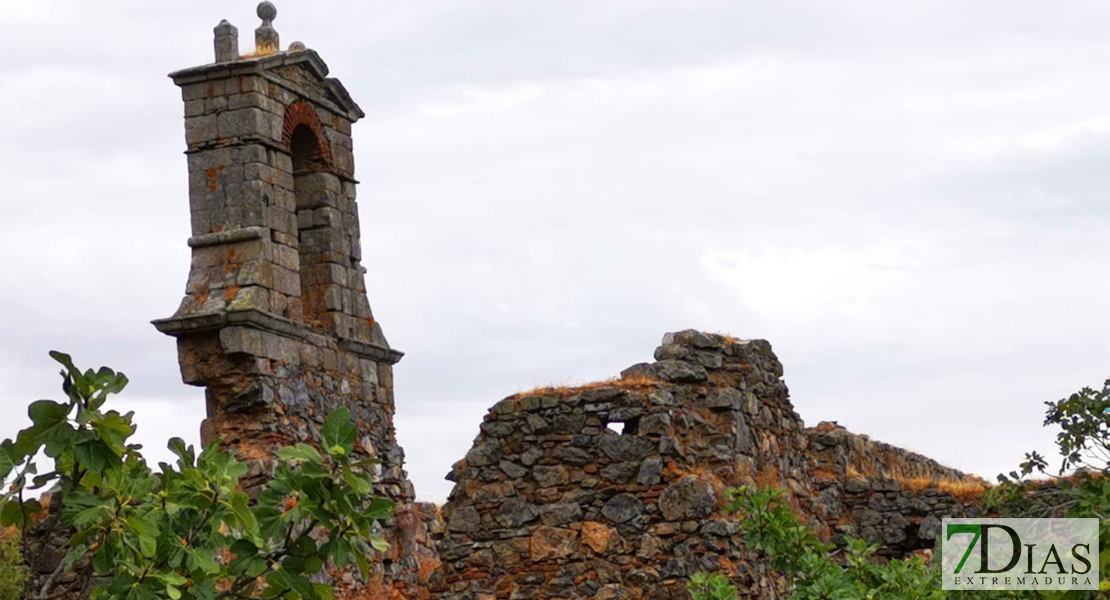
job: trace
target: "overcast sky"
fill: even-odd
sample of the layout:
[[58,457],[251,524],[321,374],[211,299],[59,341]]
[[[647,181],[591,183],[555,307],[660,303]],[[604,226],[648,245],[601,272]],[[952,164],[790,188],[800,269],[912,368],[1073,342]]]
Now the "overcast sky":
[[[397,427],[420,498],[442,501],[451,487],[442,477],[467,451],[487,406],[526,387],[609,378],[631,364],[649,359],[663,332],[694,327],[772,341],[796,407],[809,426],[826,419],[990,478],[1015,466],[1030,448],[1051,452],[1054,432],[1042,429],[1043,404],[1110,377],[1110,202],[1110,4],[1103,0],[853,1],[839,0],[279,1],[275,25],[285,45],[297,39],[317,50],[367,114],[354,130],[370,302],[392,345],[407,353],[396,371]],[[0,1],[0,376],[0,438],[25,426],[28,401],[62,395],[48,349],[70,351],[81,366],[109,365],[126,372],[133,382],[116,406],[136,410],[140,440],[160,458],[168,436],[197,440],[204,393],[181,384],[174,342],[147,323],[173,314],[183,294],[189,261],[187,180],[180,93],[165,73],[212,61],[212,27],[223,17],[239,27],[244,53],[253,47],[254,1]]]

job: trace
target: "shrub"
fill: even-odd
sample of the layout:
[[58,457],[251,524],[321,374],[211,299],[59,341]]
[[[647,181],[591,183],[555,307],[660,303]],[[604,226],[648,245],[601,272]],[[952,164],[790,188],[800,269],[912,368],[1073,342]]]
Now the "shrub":
[[724,575],[717,574],[697,573],[692,575],[687,587],[693,600],[735,600],[737,596],[737,590]]
[[[44,510],[38,501],[26,498],[26,492],[52,485],[54,497],[61,500],[59,525],[69,537],[64,558],[32,597],[48,598],[57,573],[86,566],[106,582],[93,589],[92,599],[133,600],[210,600],[272,598],[316,600],[331,597],[331,588],[311,581],[327,562],[342,566],[354,561],[366,577],[370,547],[385,550],[385,542],[373,532],[374,522],[391,516],[392,502],[371,497],[371,478],[367,469],[374,461],[352,455],[356,432],[346,408],[331,412],[320,432],[320,449],[302,443],[276,452],[281,462],[254,502],[239,485],[248,468],[212,444],[199,453],[176,437],[167,446],[178,457],[174,465],[161,463],[157,472],[149,468],[136,445],[128,442],[135,430],[132,415],[102,410],[109,396],[124,389],[128,378],[107,368],[81,372],[66,354],[50,353],[61,365],[66,401],[37,400],[27,408],[33,425],[0,444],[0,476],[7,484],[0,509],[0,525],[31,528],[33,515]],[[50,471],[37,476],[35,459],[43,455]]]

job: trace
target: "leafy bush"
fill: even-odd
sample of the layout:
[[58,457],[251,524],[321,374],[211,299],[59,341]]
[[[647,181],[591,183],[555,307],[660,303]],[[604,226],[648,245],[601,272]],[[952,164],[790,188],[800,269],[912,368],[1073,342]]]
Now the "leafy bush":
[[686,589],[691,592],[692,600],[735,600],[737,596],[737,590],[724,575],[717,574],[697,573],[692,575]]
[[[0,513],[0,525],[24,528],[32,526],[32,515],[43,510],[40,503],[24,493],[53,484],[54,498],[61,500],[60,524],[70,536],[59,568],[33,594],[47,598],[57,574],[91,562],[92,571],[107,581],[94,590],[91,598],[119,600],[210,600],[272,598],[316,600],[331,597],[330,587],[309,580],[329,561],[340,567],[354,561],[366,577],[369,548],[386,549],[386,543],[374,533],[375,521],[389,517],[394,505],[386,499],[371,499],[370,459],[359,460],[353,454],[356,431],[346,408],[332,412],[320,432],[321,450],[301,443],[276,452],[282,462],[253,502],[239,484],[248,468],[212,444],[199,453],[176,437],[167,446],[178,457],[174,465],[163,463],[153,472],[140,454],[141,446],[127,442],[136,429],[130,414],[101,410],[109,395],[125,389],[127,377],[110,369],[79,371],[67,355],[54,352],[50,355],[62,365],[63,388],[68,401],[39,400],[28,407],[33,425],[0,444],[0,478],[7,484]],[[42,453],[52,469],[38,476],[35,460]]]
[[739,525],[745,537],[745,544],[762,552],[772,568],[792,577],[795,600],[817,600],[834,599],[933,600],[945,597],[939,587],[939,572],[917,557],[882,564],[872,561],[878,547],[857,539],[850,539],[839,561],[834,559],[834,547],[820,541],[789,506],[783,490],[767,488],[759,489],[739,488],[730,491],[732,500],[725,510],[740,516]]

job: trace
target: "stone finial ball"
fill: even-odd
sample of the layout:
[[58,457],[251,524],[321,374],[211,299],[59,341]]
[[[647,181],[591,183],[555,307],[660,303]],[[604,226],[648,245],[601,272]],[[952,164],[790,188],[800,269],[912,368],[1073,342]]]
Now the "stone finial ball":
[[289,45],[289,51],[302,51],[306,49],[305,43],[299,41],[295,41]]
[[262,1],[257,8],[257,16],[264,21],[271,21],[276,18],[277,12],[275,5],[268,1]]

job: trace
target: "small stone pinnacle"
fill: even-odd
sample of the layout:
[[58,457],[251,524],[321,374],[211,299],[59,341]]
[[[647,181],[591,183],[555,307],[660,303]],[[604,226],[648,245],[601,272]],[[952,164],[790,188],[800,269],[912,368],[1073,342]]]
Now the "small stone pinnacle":
[[238,39],[238,30],[225,19],[220,22],[214,29],[214,35],[215,63],[234,61],[239,58]]

